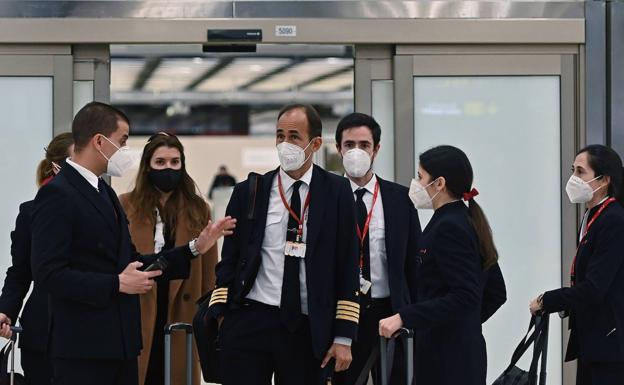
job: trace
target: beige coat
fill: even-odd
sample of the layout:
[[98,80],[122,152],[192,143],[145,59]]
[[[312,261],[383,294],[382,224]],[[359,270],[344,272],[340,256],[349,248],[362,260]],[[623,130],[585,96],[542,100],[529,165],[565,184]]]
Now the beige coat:
[[[196,310],[195,300],[215,286],[215,266],[217,262],[217,246],[215,245],[205,254],[191,261],[191,271],[188,280],[170,280],[167,323],[179,322],[192,323]],[[154,333],[157,301],[156,296],[157,291],[156,284],[151,291],[140,296],[143,348],[139,360],[139,385],[143,385],[145,382]],[[119,197],[124,209],[128,215],[131,238],[138,252],[142,254],[150,254],[154,252],[154,231],[155,223],[146,223],[142,221],[136,221],[131,215],[132,211],[128,199],[128,194],[124,194]],[[183,332],[176,332],[172,338],[172,384],[184,383],[186,377],[186,340]],[[180,216],[177,221],[175,246],[180,246],[186,244],[199,234],[192,234],[186,225],[186,221]],[[199,385],[201,376],[200,367],[196,346],[193,350],[193,385]],[[206,214],[210,220],[210,208]]]

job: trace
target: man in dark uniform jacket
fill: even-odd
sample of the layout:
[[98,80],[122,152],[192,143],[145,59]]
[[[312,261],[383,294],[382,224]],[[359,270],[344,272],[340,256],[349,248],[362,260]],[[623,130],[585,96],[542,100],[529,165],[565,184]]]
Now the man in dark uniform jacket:
[[134,385],[138,382],[137,359],[141,346],[140,308],[138,294],[148,292],[153,284],[152,278],[162,273],[158,271],[145,272],[138,270],[144,263],[146,267],[161,256],[168,260],[167,274],[181,279],[188,276],[192,258],[207,251],[233,224],[226,218],[206,227],[198,238],[183,246],[158,255],[142,256],[137,254],[130,238],[126,216],[113,190],[98,176],[104,174],[119,176],[132,164],[125,147],[129,132],[129,122],[122,112],[102,103],[91,102],[78,112],[72,126],[75,145],[75,154],[52,181],[40,189],[35,199],[32,217],[32,260],[35,283],[49,294],[48,354],[52,362],[55,385],[97,384],[110,385]]
[[[352,347],[353,361],[348,371],[337,376],[335,383],[341,385],[353,385],[361,375],[367,378],[372,365],[373,384],[381,384],[378,359],[372,360],[371,355],[377,356],[379,345],[378,325],[380,320],[393,314],[411,302],[410,292],[415,293],[415,286],[417,243],[421,230],[417,212],[408,195],[407,187],[383,179],[373,173],[372,166],[380,148],[381,128],[373,117],[360,113],[352,113],[343,118],[338,124],[336,132],[336,148],[343,158],[343,164],[353,192],[352,196],[356,203],[358,237],[360,237],[361,278],[360,293],[361,315],[357,341]],[[391,384],[405,384],[405,364],[403,350],[400,345],[396,352]]]
[[337,372],[346,369],[351,361],[350,344],[356,336],[359,316],[357,258],[357,243],[354,230],[355,217],[352,193],[346,179],[329,173],[312,163],[312,155],[321,148],[321,121],[316,111],[308,105],[291,105],[282,109],[277,121],[276,141],[281,167],[251,181],[247,180],[235,186],[226,214],[238,219],[237,232],[224,241],[221,261],[217,266],[217,286],[210,300],[209,315],[220,319],[221,371],[224,385],[270,385],[273,374],[277,384],[324,384],[330,374],[333,361]]

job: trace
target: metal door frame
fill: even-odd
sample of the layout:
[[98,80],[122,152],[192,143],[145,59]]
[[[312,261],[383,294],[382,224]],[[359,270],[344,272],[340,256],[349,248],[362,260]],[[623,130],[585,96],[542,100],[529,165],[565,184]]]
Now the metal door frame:
[[53,81],[53,136],[63,132],[68,132],[71,126],[72,114],[73,77],[71,47],[67,46],[41,46],[29,45],[17,47],[0,45],[0,76],[29,77],[51,77]]

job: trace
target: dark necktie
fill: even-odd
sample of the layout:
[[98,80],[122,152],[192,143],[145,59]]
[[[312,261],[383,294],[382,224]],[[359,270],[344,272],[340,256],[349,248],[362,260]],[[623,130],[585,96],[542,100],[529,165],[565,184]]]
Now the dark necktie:
[[[363,197],[367,190],[363,188],[360,188],[355,191],[356,197],[356,207],[358,223],[360,232],[364,232],[365,225],[368,215],[368,211],[366,205],[363,200]],[[363,259],[362,273],[364,278],[370,282],[371,281],[370,274],[370,260],[369,237],[369,232],[366,232],[360,252]],[[365,297],[370,298],[371,292],[370,288]]]
[[[285,254],[281,301],[280,305],[281,311],[281,318],[288,330],[292,332],[296,331],[301,320],[301,306],[300,289],[299,270],[300,258],[286,255]],[[299,193],[299,189],[302,183],[301,181],[296,181],[293,185],[293,189],[290,204],[292,211],[298,215],[302,220],[301,205],[301,201]],[[292,242],[296,241],[297,235],[297,230],[299,225],[296,219],[289,213],[286,240]]]
[[98,179],[98,190],[99,194],[110,210],[112,210],[113,215],[117,218],[117,214],[115,210],[114,206],[109,194],[108,193],[106,188],[106,184],[103,179],[99,178]]

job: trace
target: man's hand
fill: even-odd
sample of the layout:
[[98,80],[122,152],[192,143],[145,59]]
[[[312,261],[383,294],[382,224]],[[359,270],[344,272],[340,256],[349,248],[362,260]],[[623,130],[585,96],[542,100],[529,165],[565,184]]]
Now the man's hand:
[[403,327],[403,321],[398,313],[390,317],[380,320],[379,325],[379,335],[387,338],[391,338],[399,329]]
[[231,235],[236,225],[236,219],[229,216],[220,219],[216,222],[209,221],[207,226],[201,232],[196,241],[195,246],[200,254],[204,254],[214,245],[221,236]]
[[8,339],[11,338],[12,334],[10,327],[12,323],[11,319],[5,314],[4,313],[0,313],[0,337],[3,337]]
[[332,345],[326,354],[321,366],[322,369],[328,364],[332,357],[335,359],[335,371],[337,372],[344,371],[348,369],[352,361],[351,348],[350,346],[334,343]]
[[162,270],[156,270],[148,272],[145,272],[138,270],[143,264],[137,261],[129,264],[119,276],[119,292],[127,294],[143,294],[151,290],[154,284],[153,278],[162,275]]

